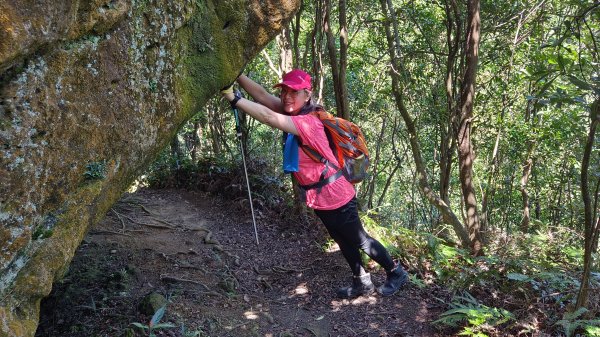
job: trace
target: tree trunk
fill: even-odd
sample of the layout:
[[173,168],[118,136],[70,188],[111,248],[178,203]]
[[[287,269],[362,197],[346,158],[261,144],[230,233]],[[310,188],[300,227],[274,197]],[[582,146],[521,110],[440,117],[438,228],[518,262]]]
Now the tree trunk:
[[474,255],[482,255],[483,251],[477,203],[473,181],[473,166],[474,156],[471,141],[471,126],[475,89],[480,32],[479,0],[469,0],[467,4],[468,16],[468,27],[466,32],[465,53],[466,61],[465,63],[466,67],[461,87],[460,110],[456,110],[459,114],[459,124],[457,136],[459,167],[459,173],[464,205],[466,213],[466,221],[469,234],[471,253]]
[[341,104],[338,108],[338,115],[345,119],[350,120],[350,116],[347,83],[347,54],[349,41],[348,40],[348,34],[346,6],[346,0],[339,0],[339,17],[340,35],[339,40],[340,44],[339,59],[339,94],[340,98],[339,100]]
[[[499,152],[500,142],[502,135],[502,127],[500,126],[497,131],[496,139],[492,156],[490,172],[484,193],[482,197],[482,205],[480,222],[481,224],[481,232],[486,234],[489,224],[489,205],[493,199],[496,191],[495,185],[495,181],[500,163],[500,157]],[[517,46],[522,40],[520,36],[522,27],[525,21],[529,16],[522,12],[519,19],[511,47],[511,52],[509,64],[506,72],[503,77],[503,82],[508,83],[513,76],[513,65]],[[508,97],[506,92],[502,94],[502,109],[500,117],[500,123],[503,123],[507,111],[515,100]],[[483,236],[484,242],[487,242],[485,235]],[[533,11],[537,10],[537,7],[532,10]]]
[[552,211],[551,214],[551,221],[552,226],[558,226],[561,221],[562,215],[562,210],[566,205],[566,201],[562,198],[566,196],[568,200],[569,185],[570,167],[568,167],[569,161],[566,155],[563,160],[559,174],[560,176],[560,180],[557,186],[553,189],[557,195],[553,197],[550,203]]
[[228,143],[225,136],[227,132],[224,125],[224,120],[231,117],[231,111],[225,111],[222,104],[217,104],[215,100],[211,100],[206,107],[206,112],[209,117],[210,123],[208,123],[208,127],[210,130],[211,146],[214,156],[221,155],[224,151],[232,154],[233,152]]
[[448,50],[448,55],[446,65],[446,76],[445,80],[446,88],[446,109],[444,118],[440,119],[446,123],[440,123],[441,136],[440,137],[440,198],[450,205],[449,194],[449,190],[452,167],[453,155],[456,146],[455,139],[453,132],[455,104],[455,89],[453,77],[459,48],[459,44],[462,24],[457,5],[455,0],[445,1],[446,21],[447,28],[446,35]]
[[285,27],[282,31],[276,38],[277,45],[279,46],[280,52],[280,65],[279,63],[280,70],[280,74],[283,74],[292,70],[293,64],[293,57],[292,46],[289,27]]
[[330,0],[325,0],[325,7],[324,30],[326,35],[329,61],[331,69],[337,110],[337,116],[350,120],[348,107],[346,77],[347,59],[347,52],[348,46],[346,20],[346,8],[344,0],[339,1],[340,46],[338,61],[338,54],[336,49],[334,35],[332,29],[331,21],[332,9]]
[[385,17],[384,24],[392,68],[390,74],[392,81],[392,90],[396,105],[405,123],[416,169],[416,179],[424,197],[432,204],[436,207],[443,217],[444,221],[452,226],[460,240],[462,245],[466,247],[470,247],[470,240],[469,235],[458,218],[446,203],[433,191],[428,182],[426,170],[422,157],[420,146],[418,140],[418,135],[413,121],[404,104],[403,95],[400,83],[400,75],[399,71],[401,62],[399,54],[396,48],[399,44],[394,37],[397,36],[397,31],[392,32],[391,23],[395,22],[395,13],[390,0],[380,0],[381,6]]
[[[297,39],[299,32],[299,18],[296,16],[296,26],[292,29],[289,27],[285,28],[277,37],[276,43],[279,48],[279,53],[280,57],[279,62],[279,76],[292,70],[299,57],[298,52]],[[301,217],[303,221],[307,221],[308,217],[308,209],[303,200],[303,192],[299,187],[298,181],[290,174],[294,198],[295,212]],[[293,29],[294,40],[292,40],[291,33]]]
[[367,206],[369,209],[373,207],[373,200],[378,173],[379,161],[381,146],[385,132],[386,124],[387,120],[387,116],[384,116],[380,133],[379,137],[375,143],[376,145],[372,163],[370,164],[373,168],[372,175],[371,173],[369,183],[367,189]]
[[520,187],[522,199],[523,210],[523,214],[521,222],[520,227],[522,233],[529,233],[530,216],[529,195],[527,187],[533,164],[533,160],[529,157],[528,157],[524,164],[521,178],[520,183]]
[[176,134],[172,139],[170,144],[171,156],[171,157],[175,159],[172,168],[176,170],[180,168],[181,161],[184,156],[182,148],[182,146],[179,134]]
[[194,130],[191,136],[193,140],[194,144],[191,151],[192,161],[194,163],[196,163],[198,159],[202,152],[202,144],[203,134],[204,132],[202,126],[201,126],[199,121],[195,121],[193,124],[193,130]]
[[377,206],[378,207],[380,207],[383,203],[386,194],[392,182],[396,172],[402,167],[402,163],[398,160],[395,165],[387,179],[383,189],[378,199]]
[[300,65],[300,54],[299,39],[301,26],[300,25],[301,19],[304,9],[304,1],[301,1],[300,9],[298,11],[295,16],[295,20],[291,22],[294,24],[291,28],[291,32],[293,33],[292,46],[293,54],[292,52],[293,59],[293,63],[292,68],[300,68],[304,67]]
[[[584,269],[581,284],[577,298],[576,308],[586,307],[589,296],[589,281],[591,269],[593,262],[593,257],[592,253],[594,249],[594,243],[597,242],[600,231],[600,219],[596,219],[596,205],[592,203],[592,199],[590,195],[589,184],[589,173],[590,159],[592,155],[597,125],[600,121],[600,99],[596,99],[591,106],[591,124],[584,150],[581,166],[581,190],[584,207],[585,238],[584,243]],[[597,199],[597,193],[594,198]]]
[[[482,197],[482,209],[480,222],[481,224],[481,230],[484,234],[488,230],[489,220],[489,206],[495,194],[496,189],[495,187],[498,168],[500,165],[499,148],[501,137],[502,132],[499,127],[496,137],[494,148],[492,153],[491,168],[488,178],[485,191]],[[504,111],[501,117],[503,120]],[[486,237],[484,237],[485,242]]]
[[313,91],[313,96],[317,102],[322,102],[322,62],[321,58],[322,52],[322,34],[324,23],[324,19],[323,15],[324,11],[324,7],[323,0],[315,0],[315,24],[311,33],[311,38],[310,42],[311,50],[311,59],[312,61],[311,68]]

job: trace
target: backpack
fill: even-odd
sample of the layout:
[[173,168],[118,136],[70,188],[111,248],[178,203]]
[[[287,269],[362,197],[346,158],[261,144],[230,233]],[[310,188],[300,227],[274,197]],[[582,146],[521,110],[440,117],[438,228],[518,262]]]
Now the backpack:
[[[319,181],[310,185],[301,186],[304,190],[320,188],[336,180],[343,175],[351,184],[356,184],[362,181],[366,178],[369,165],[369,155],[364,136],[359,127],[355,124],[342,118],[334,116],[323,110],[318,109],[309,113],[318,117],[324,125],[324,129],[333,153],[337,159],[340,167],[331,163],[317,151],[307,145],[301,144],[301,147],[308,156],[314,160],[325,164],[325,168]],[[335,175],[325,178],[330,167],[337,171]]]

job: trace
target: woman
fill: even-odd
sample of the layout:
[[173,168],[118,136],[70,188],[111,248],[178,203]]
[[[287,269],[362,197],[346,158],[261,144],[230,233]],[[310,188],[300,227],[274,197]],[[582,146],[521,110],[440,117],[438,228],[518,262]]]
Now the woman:
[[[396,293],[408,279],[407,274],[400,265],[396,265],[383,245],[366,233],[359,218],[354,186],[341,176],[318,189],[309,189],[305,191],[307,206],[313,209],[325,226],[329,234],[339,246],[342,253],[351,268],[353,278],[352,285],[338,289],[337,294],[339,298],[352,298],[373,293],[375,289],[370,276],[365,270],[361,260],[360,249],[386,270],[387,278],[384,284],[376,290],[383,296],[390,296]],[[222,91],[223,96],[235,107],[241,109],[254,118],[263,123],[298,137],[301,144],[307,145],[317,151],[329,161],[337,165],[337,161],[331,150],[321,120],[309,112],[324,108],[312,102],[311,98],[312,90],[310,74],[298,69],[294,69],[283,76],[282,82],[274,86],[281,89],[280,97],[272,96],[261,86],[242,74],[237,81],[242,88],[259,103],[253,102],[235,95],[230,87]],[[302,151],[298,151],[298,171],[293,173],[300,185],[310,185],[319,181],[322,173],[327,172],[325,178],[335,175],[335,170],[325,170],[325,164],[311,159]]]

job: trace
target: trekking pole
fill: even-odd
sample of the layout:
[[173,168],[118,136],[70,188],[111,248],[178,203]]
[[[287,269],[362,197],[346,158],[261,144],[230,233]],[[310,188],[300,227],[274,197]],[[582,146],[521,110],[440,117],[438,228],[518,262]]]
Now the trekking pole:
[[[245,157],[242,136],[242,131],[239,118],[239,112],[237,107],[232,107],[234,113],[235,119],[237,137],[239,140],[240,149],[242,157],[243,165],[247,187],[249,200],[254,228],[257,246],[259,245],[259,241],[254,211],[249,180],[248,175]],[[237,96],[241,96],[240,92],[236,90],[235,95]]]

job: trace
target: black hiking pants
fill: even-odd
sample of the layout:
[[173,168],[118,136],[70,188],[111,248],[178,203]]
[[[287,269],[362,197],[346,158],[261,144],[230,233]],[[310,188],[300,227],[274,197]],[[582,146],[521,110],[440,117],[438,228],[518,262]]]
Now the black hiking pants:
[[358,276],[365,273],[360,254],[360,250],[364,251],[369,257],[375,261],[386,270],[389,271],[393,269],[395,265],[390,255],[383,245],[378,241],[374,239],[364,230],[358,214],[356,197],[345,205],[337,209],[331,210],[314,210],[325,226],[329,234],[332,238],[339,246],[342,253],[350,267],[354,276]]

